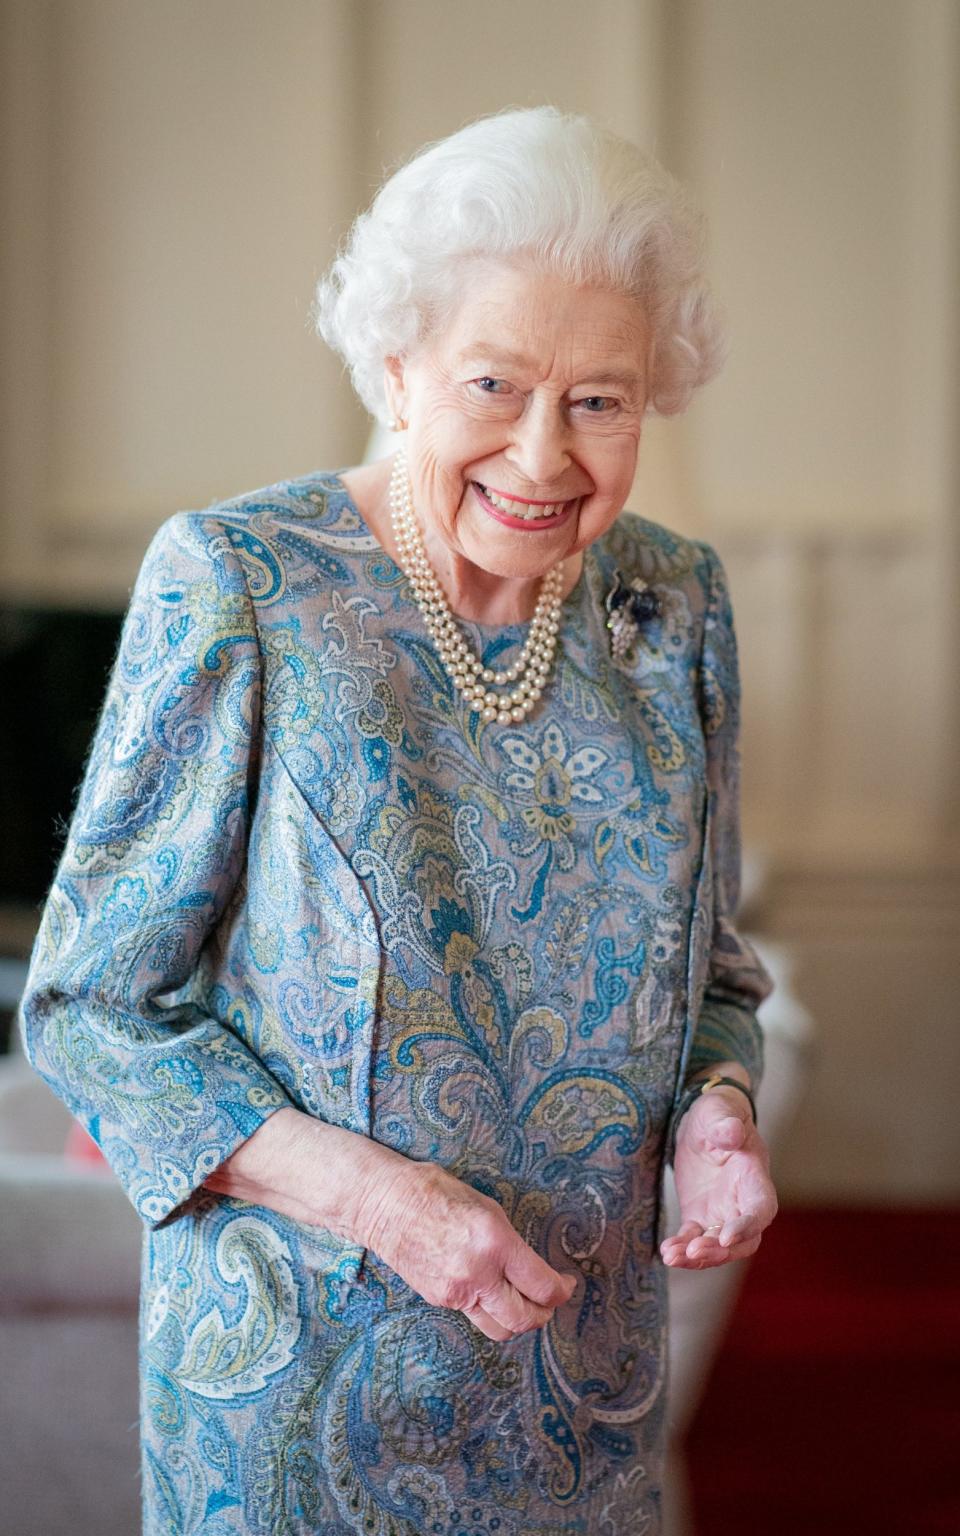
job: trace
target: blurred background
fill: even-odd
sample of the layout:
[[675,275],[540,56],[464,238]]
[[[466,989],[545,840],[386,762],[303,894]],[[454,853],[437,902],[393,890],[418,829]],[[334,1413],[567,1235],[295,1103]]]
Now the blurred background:
[[[693,190],[709,218],[714,283],[729,318],[730,364],[680,421],[649,420],[632,505],[647,516],[714,543],[730,572],[741,648],[748,924],[777,960],[804,1027],[802,1087],[775,1154],[783,1202],[802,1225],[784,1228],[783,1273],[801,1271],[815,1238],[831,1253],[863,1213],[860,1266],[882,1273],[937,1244],[960,1205],[960,1027],[960,518],[960,258],[960,5],[952,0],[554,0],[10,0],[0,0],[0,495],[0,975],[8,1023],[133,580],[151,532],[171,513],[317,468],[342,468],[362,458],[370,424],[308,321],[315,282],[386,171],[420,145],[491,109],[548,102],[589,113],[649,147]],[[748,1530],[858,1530],[852,1504],[844,1523],[736,1526]],[[944,1501],[909,1530],[947,1531]],[[809,1282],[829,1290],[838,1277],[822,1269]]]

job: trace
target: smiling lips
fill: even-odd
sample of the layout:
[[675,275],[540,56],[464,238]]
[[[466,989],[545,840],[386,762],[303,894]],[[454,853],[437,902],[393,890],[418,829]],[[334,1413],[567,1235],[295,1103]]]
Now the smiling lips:
[[571,514],[580,499],[549,503],[536,502],[523,498],[511,498],[474,481],[474,488],[481,504],[488,513],[507,526],[520,528],[526,531],[537,531],[558,526]]

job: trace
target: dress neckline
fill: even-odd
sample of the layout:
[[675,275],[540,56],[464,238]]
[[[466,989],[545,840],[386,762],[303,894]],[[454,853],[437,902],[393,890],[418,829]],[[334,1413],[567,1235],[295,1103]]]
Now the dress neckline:
[[[397,573],[399,590],[411,605],[417,606],[409,578],[370,527],[344,482],[342,471],[336,471],[326,478],[334,481],[346,507],[352,512],[360,528],[365,532],[381,555]],[[593,557],[591,544],[584,549],[579,576],[561,604],[561,621],[569,620],[580,607],[587,585],[587,566]],[[489,637],[500,635],[518,635],[529,628],[529,620],[500,624],[464,618],[458,614],[453,614],[458,624]]]

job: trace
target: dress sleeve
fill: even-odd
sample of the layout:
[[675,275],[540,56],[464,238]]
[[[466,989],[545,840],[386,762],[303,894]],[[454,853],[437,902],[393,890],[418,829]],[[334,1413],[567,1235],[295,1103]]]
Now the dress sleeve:
[[256,787],[261,662],[254,616],[243,573],[223,528],[212,515],[178,515],[162,527],[148,550],[132,599],[64,852],[43,912],[20,1013],[28,1059],[96,1140],[146,1223],[166,1219],[288,1096],[242,1040],[203,1008],[196,981],[198,955],[244,874],[248,824]]
[[705,987],[687,1063],[684,1083],[725,1061],[737,1061],[748,1071],[753,1088],[758,1087],[763,1065],[762,1035],[755,1011],[773,989],[773,982],[750,944],[738,933],[734,922],[740,895],[739,729],[740,695],[736,637],[727,580],[720,560],[708,545],[701,545],[707,559],[707,598],[700,676],[700,708],[706,745],[706,772],[710,811],[710,850],[713,878],[713,920]]

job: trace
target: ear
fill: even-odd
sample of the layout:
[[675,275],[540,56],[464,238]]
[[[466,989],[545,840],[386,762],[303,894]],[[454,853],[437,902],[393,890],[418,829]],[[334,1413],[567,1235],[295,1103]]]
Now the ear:
[[405,364],[403,358],[398,356],[388,356],[384,361],[384,388],[389,414],[399,421],[405,420],[406,411]]

